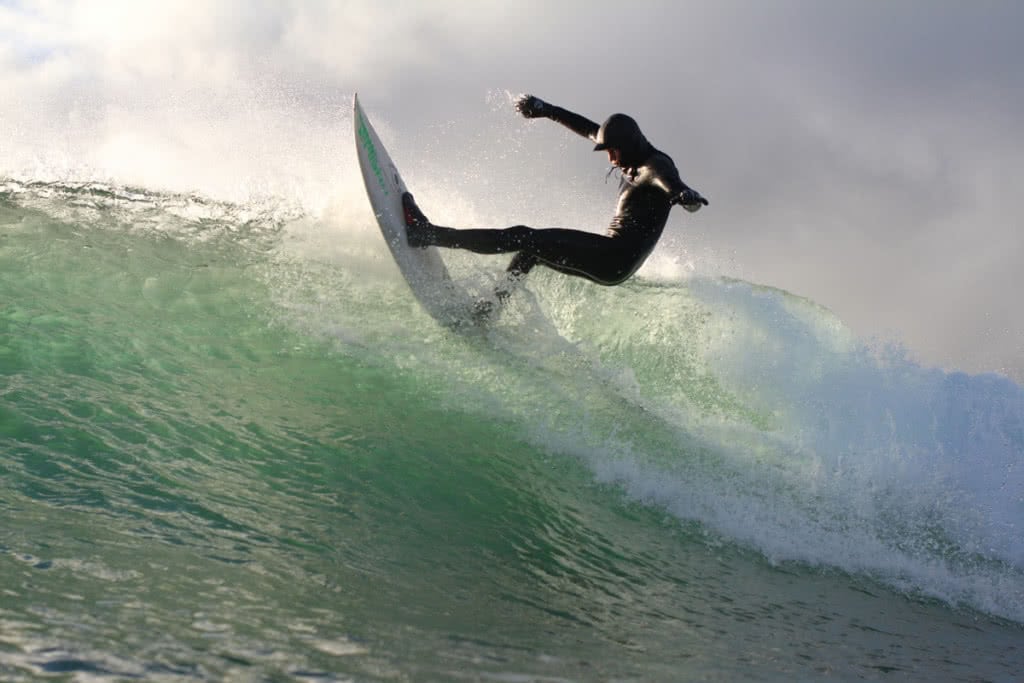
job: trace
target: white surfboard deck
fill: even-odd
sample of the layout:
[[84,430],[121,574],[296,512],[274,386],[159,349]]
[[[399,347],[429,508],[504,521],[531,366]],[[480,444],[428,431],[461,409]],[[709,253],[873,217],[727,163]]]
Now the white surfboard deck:
[[397,168],[365,114],[356,95],[354,99],[354,122],[357,154],[369,200],[384,238],[402,274],[416,298],[425,310],[440,323],[450,327],[457,327],[482,322],[472,314],[478,300],[452,280],[436,247],[414,248],[408,246],[401,196],[407,190]]

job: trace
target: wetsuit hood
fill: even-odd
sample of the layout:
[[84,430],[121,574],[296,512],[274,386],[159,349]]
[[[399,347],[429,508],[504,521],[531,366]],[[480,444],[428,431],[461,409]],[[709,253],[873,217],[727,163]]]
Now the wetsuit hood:
[[618,149],[629,166],[636,165],[646,159],[652,148],[633,117],[620,113],[616,113],[607,118],[598,131],[594,151],[601,151],[610,148]]

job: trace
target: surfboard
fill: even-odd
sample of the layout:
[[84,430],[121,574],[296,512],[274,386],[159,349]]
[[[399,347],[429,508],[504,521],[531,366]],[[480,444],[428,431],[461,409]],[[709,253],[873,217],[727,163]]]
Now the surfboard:
[[457,327],[481,322],[473,313],[478,300],[453,281],[436,247],[412,248],[407,243],[401,196],[407,189],[392,159],[366,115],[356,94],[354,101],[354,121],[357,155],[368,197],[381,232],[400,271],[416,299],[427,313],[446,326]]

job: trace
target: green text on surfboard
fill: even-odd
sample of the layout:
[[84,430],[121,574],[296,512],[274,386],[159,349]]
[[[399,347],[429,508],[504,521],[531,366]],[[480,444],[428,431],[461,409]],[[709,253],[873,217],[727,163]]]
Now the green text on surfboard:
[[364,117],[357,114],[359,118],[358,136],[366,151],[369,162],[375,176],[379,184],[385,195],[390,195],[390,191],[384,178],[383,172],[380,167],[377,152],[367,129]]

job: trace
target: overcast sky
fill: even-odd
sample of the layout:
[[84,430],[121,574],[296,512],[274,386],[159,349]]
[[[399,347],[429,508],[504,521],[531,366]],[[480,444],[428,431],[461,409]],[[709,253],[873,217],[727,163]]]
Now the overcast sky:
[[914,0],[754,0],[722,2],[484,1],[133,1],[0,2],[0,175],[104,179],[234,199],[275,192],[302,202],[311,210],[354,196],[350,103],[357,90],[414,188],[424,187],[429,215],[459,223],[558,225],[602,231],[614,207],[615,183],[605,181],[606,160],[560,127],[515,117],[508,94],[528,91],[599,121],[617,110],[633,114],[654,144],[674,157],[684,179],[712,201],[696,216],[675,212],[658,254],[690,262],[698,273],[731,275],[791,291],[828,307],[862,338],[901,341],[921,363],[971,371],[999,371],[1024,381],[1024,232],[1018,206],[1024,183],[1024,2]]

